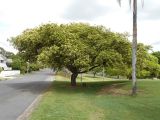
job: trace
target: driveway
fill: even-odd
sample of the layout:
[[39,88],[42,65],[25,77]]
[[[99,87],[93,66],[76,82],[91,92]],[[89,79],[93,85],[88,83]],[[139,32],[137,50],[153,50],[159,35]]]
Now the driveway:
[[19,117],[18,116],[22,114],[25,110],[36,98],[38,96],[46,89],[48,88],[51,83],[51,80],[48,79],[51,78],[52,74],[52,71],[48,69],[44,69],[46,70],[43,70],[29,74],[23,76],[19,76],[18,78],[11,80],[1,81],[0,84],[0,120],[15,120]]

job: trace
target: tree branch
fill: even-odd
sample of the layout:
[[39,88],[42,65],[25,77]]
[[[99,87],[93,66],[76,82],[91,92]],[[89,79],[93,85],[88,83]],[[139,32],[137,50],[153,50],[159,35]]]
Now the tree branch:
[[89,70],[87,70],[79,72],[77,73],[85,73],[97,67],[98,67],[98,65],[96,66],[91,67]]

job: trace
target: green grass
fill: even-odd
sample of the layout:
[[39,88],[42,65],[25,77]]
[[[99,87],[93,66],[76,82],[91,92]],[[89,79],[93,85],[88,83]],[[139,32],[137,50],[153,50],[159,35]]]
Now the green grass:
[[126,80],[112,80],[106,79],[103,81],[96,81],[102,79],[100,78],[85,77],[82,81],[86,83],[86,87],[82,86],[80,82],[79,82],[77,87],[71,87],[68,79],[63,77],[57,76],[55,82],[54,80],[52,87],[45,94],[43,98],[40,102],[38,106],[34,111],[30,117],[30,120],[160,120],[160,81],[156,80],[155,81],[151,80],[142,80],[138,81],[138,88],[139,88],[137,96],[130,96],[129,93],[131,85],[130,81]]

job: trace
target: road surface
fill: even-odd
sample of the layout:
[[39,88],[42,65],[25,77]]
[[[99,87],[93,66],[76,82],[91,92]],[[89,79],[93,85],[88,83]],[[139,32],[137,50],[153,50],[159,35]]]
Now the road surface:
[[0,120],[16,120],[25,110],[36,98],[38,96],[46,89],[48,88],[51,83],[52,82],[48,79],[51,78],[52,74],[51,70],[47,69],[46,69],[44,70],[43,70],[29,74],[23,76],[17,77],[18,78],[12,80],[0,81]]

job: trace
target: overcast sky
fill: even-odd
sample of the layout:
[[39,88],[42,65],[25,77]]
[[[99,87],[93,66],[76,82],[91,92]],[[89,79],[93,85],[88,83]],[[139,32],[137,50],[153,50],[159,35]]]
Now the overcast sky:
[[[24,30],[28,28],[32,28],[41,24],[51,22],[59,23],[80,22],[84,22],[97,25],[101,25],[105,26],[113,31],[118,32],[128,32],[132,35],[132,9],[130,9],[128,2],[130,0],[122,0],[122,5],[120,8],[116,0],[0,0],[0,46],[4,48],[9,51],[15,51],[7,41],[7,37],[8,38],[15,36],[19,34]],[[138,0],[138,42],[141,42],[145,44],[152,45],[154,51],[160,51],[160,0],[144,0],[144,6],[142,9],[141,0]]]

